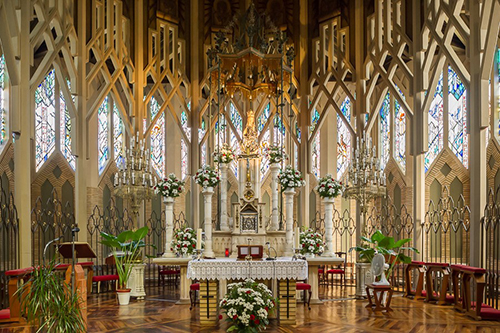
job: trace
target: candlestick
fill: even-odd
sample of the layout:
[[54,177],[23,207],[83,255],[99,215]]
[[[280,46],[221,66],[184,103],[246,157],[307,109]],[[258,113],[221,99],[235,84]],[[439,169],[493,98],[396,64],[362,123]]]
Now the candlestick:
[[200,227],[197,231],[197,238],[196,249],[201,250],[202,248],[202,230]]
[[294,248],[298,249],[301,248],[300,241],[300,229],[298,226],[295,231],[295,239],[294,239],[295,241]]

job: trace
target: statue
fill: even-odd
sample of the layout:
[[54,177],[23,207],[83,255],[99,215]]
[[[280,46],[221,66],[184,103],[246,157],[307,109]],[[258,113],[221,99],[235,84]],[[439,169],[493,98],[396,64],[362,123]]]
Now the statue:
[[243,131],[243,140],[241,146],[242,153],[247,156],[257,154],[259,149],[258,139],[258,135],[255,124],[255,116],[253,111],[249,110],[247,114],[247,123],[245,128]]

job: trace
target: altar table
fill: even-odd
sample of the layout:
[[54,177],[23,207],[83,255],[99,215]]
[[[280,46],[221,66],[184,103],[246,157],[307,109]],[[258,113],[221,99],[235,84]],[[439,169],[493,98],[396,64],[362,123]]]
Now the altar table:
[[[278,316],[282,324],[295,324],[296,300],[296,280],[303,280],[307,279],[308,273],[308,266],[307,261],[301,260],[294,260],[286,257],[271,261],[261,260],[246,261],[233,258],[226,258],[210,260],[193,260],[188,263],[187,274],[187,279],[196,279],[200,280],[200,322],[203,324],[216,324],[218,317],[219,288],[224,288],[226,280],[241,280],[249,278],[256,280],[271,280],[279,285],[277,287],[273,284],[273,294],[275,298],[277,293],[279,300]],[[219,285],[219,280],[224,285]]]

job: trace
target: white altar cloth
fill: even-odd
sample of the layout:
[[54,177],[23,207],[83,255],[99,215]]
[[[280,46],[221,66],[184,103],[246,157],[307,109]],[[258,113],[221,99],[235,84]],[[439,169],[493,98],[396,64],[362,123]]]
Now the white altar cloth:
[[188,263],[187,276],[190,279],[196,279],[201,280],[205,279],[212,280],[237,280],[249,278],[259,280],[284,279],[305,280],[308,276],[308,265],[306,260],[292,260],[288,256],[271,261],[261,260],[246,261],[233,258],[204,259],[200,261],[192,260]]

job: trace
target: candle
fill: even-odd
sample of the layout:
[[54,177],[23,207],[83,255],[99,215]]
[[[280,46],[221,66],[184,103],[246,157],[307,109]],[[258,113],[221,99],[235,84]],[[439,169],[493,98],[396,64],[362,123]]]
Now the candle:
[[197,231],[197,239],[196,248],[198,249],[202,249],[202,230],[200,227]]
[[300,241],[300,230],[298,226],[295,231],[295,246],[293,246],[297,249],[300,249],[301,248]]

